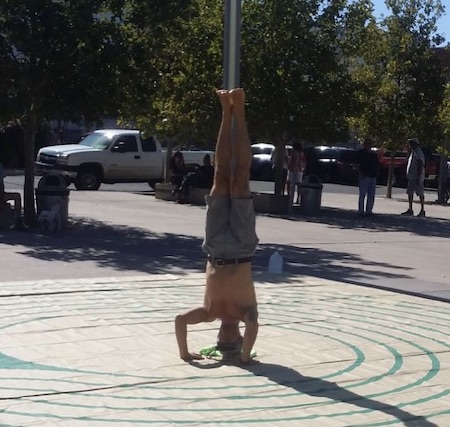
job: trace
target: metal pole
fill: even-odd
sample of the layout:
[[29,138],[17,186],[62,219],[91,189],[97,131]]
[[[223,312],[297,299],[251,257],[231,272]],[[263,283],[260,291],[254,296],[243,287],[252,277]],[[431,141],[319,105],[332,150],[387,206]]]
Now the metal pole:
[[241,0],[225,0],[224,36],[224,40],[223,77],[223,88],[229,90],[240,86],[240,55],[241,33]]

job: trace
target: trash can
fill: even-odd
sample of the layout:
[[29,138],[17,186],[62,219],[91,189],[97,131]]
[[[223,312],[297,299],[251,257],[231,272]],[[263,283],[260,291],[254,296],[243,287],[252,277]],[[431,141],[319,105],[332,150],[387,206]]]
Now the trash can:
[[35,190],[37,210],[38,217],[44,211],[48,211],[51,220],[53,220],[57,223],[59,222],[60,229],[64,229],[68,227],[68,207],[70,190],[67,189],[65,179],[60,175],[51,174],[45,175],[39,181],[38,186]]
[[300,212],[307,214],[315,214],[320,213],[322,192],[323,186],[319,177],[315,175],[307,175],[303,180],[301,187]]

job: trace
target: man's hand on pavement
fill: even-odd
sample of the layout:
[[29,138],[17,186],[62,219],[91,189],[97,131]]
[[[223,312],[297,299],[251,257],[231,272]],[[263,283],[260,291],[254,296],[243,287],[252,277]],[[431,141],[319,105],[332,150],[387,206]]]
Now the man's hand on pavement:
[[197,360],[202,360],[203,358],[203,356],[199,354],[195,353],[188,353],[188,354],[180,356],[182,360],[186,361]]

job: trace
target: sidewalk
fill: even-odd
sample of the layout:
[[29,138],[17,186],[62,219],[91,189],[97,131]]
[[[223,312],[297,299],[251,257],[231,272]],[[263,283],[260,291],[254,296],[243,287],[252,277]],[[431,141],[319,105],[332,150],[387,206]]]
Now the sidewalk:
[[[0,291],[1,316],[0,321],[0,372],[2,379],[0,394],[0,425],[4,427],[33,426],[47,427],[124,426],[226,426],[365,426],[405,425],[421,427],[450,425],[450,343],[450,311],[445,303],[319,279],[292,280],[282,276],[258,275],[256,279],[261,326],[256,346],[258,363],[245,368],[209,360],[190,365],[178,359],[172,321],[177,313],[199,304],[203,297],[202,273],[183,276],[160,275],[143,277],[2,283]],[[198,349],[215,341],[218,323],[192,326],[190,336],[191,349]]]

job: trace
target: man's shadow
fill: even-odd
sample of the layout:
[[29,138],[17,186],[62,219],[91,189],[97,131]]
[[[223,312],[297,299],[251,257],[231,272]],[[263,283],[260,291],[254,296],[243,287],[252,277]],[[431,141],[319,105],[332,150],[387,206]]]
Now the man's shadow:
[[257,377],[263,377],[282,386],[287,387],[296,391],[307,395],[351,404],[372,411],[379,411],[394,417],[408,427],[440,427],[421,416],[417,416],[392,405],[368,398],[355,393],[332,382],[314,377],[305,376],[293,369],[281,365],[252,361],[248,364],[244,365],[238,363],[234,360],[228,360],[226,361],[216,361],[206,364],[196,361],[189,362],[191,365],[201,369],[211,369],[226,365],[238,366]]

